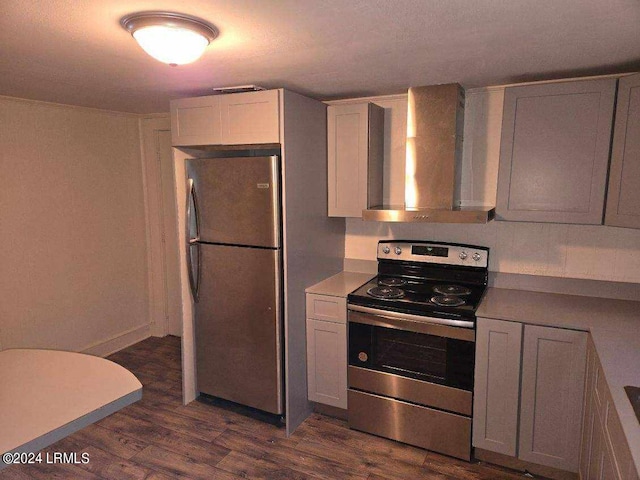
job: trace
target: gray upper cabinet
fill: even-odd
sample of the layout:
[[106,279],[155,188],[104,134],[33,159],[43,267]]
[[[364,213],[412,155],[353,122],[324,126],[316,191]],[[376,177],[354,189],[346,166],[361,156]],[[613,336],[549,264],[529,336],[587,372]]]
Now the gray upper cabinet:
[[383,151],[384,109],[372,103],[360,103],[356,104],[334,105],[327,108],[328,148],[328,216],[333,217],[362,217],[362,211],[370,207],[382,204],[383,190]]
[[608,194],[605,219],[605,224],[614,226],[640,228],[640,75],[636,75],[620,78],[619,84],[610,173]]
[[[502,220],[563,223],[602,224],[616,86],[616,78],[509,87],[505,91],[496,213],[497,218]],[[640,194],[634,191],[636,200]]]

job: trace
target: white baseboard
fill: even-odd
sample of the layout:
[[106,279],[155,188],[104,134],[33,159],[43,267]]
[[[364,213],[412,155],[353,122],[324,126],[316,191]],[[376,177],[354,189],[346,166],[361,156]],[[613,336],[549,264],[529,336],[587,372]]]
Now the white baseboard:
[[113,336],[107,339],[96,342],[80,351],[84,353],[96,356],[105,357],[147,338],[151,336],[151,324],[144,324]]

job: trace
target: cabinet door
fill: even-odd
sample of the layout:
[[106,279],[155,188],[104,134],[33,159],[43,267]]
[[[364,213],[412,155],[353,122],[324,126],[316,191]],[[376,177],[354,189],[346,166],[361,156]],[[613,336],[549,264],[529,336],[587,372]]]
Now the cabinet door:
[[579,473],[581,479],[585,480],[594,478],[593,468],[592,465],[595,460],[594,440],[595,436],[594,430],[598,417],[597,409],[593,398],[595,389],[596,374],[598,367],[598,361],[593,343],[589,338],[587,349],[587,361],[584,402],[582,428],[581,448]]
[[309,400],[344,409],[347,409],[347,347],[346,324],[341,324],[311,319],[307,319],[307,350],[308,396]]
[[384,110],[379,106],[369,103],[351,104],[329,106],[327,111],[328,145],[328,216],[362,218],[362,210],[382,204],[383,160],[383,136]]
[[604,447],[602,451],[602,460],[600,465],[600,469],[598,477],[598,480],[622,480],[619,474],[613,453],[607,441],[605,433],[605,443]]
[[620,478],[625,479],[630,476],[629,473],[630,469],[633,465],[633,460],[630,449],[617,412],[612,400],[609,391],[608,399],[609,399],[606,417],[604,424],[605,436],[609,455],[612,459],[612,463],[616,473],[616,478]]
[[221,143],[221,126],[219,96],[206,96],[174,100],[170,102],[171,120],[172,145],[177,146],[213,145]]
[[587,333],[563,329],[526,325],[523,345],[520,420],[519,459],[572,472],[578,472],[581,434],[581,427],[586,361],[586,351]]
[[640,74],[619,79],[619,84],[610,172],[605,224],[614,226],[640,228]]
[[523,325],[519,323],[482,318],[478,318],[477,326],[473,430],[473,446],[510,456],[516,456],[520,378],[521,343]]
[[221,143],[225,145],[260,144],[275,144],[280,143],[279,132],[279,94],[278,90],[263,91],[231,94],[220,96],[221,123],[222,135]]
[[580,480],[603,480],[601,474],[604,461],[604,430],[596,409],[594,407],[594,417],[592,429],[591,449],[589,463],[585,470],[580,472]]
[[512,87],[505,90],[496,213],[498,219],[520,221],[602,224],[616,84],[616,79],[604,79]]

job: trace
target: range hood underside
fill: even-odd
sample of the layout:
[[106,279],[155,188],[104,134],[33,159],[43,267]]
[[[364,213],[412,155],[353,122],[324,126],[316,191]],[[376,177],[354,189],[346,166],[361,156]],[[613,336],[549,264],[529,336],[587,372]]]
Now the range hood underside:
[[441,223],[471,223],[482,224],[487,223],[493,219],[495,214],[495,207],[456,207],[452,209],[429,209],[425,208],[417,209],[406,208],[403,206],[376,206],[363,211],[362,216],[363,220],[385,222],[418,222]]

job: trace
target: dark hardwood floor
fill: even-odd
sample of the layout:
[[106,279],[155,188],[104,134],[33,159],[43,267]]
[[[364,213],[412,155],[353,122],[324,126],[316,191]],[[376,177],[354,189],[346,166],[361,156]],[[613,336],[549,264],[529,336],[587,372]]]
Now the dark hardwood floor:
[[181,401],[180,340],[175,337],[156,338],[152,337],[108,357],[132,371],[144,385],[142,400],[52,445],[45,452],[75,452],[80,460],[82,452],[90,455],[87,464],[12,466],[0,471],[0,479],[156,480],[175,479],[266,479],[281,480],[322,479],[366,479],[370,480],[401,479],[475,480],[522,479],[522,475],[488,465],[464,462],[391,441],[348,429],[345,422],[316,414],[307,419],[289,439],[283,429],[198,401],[183,407]]

